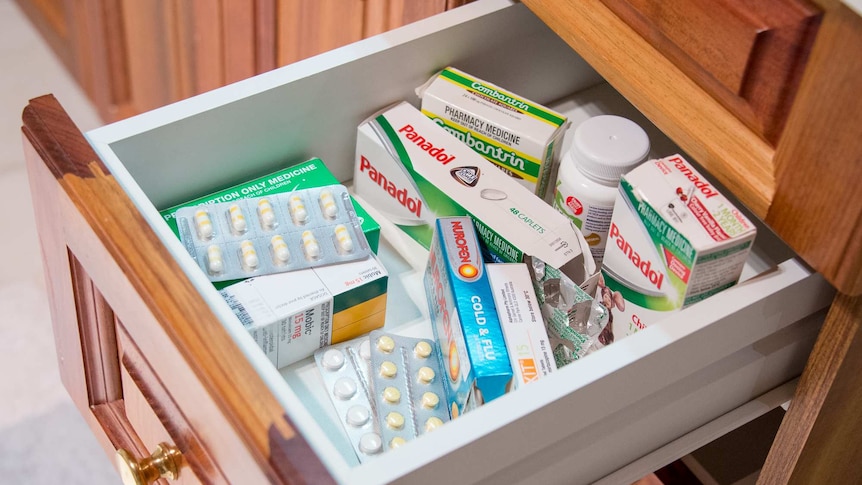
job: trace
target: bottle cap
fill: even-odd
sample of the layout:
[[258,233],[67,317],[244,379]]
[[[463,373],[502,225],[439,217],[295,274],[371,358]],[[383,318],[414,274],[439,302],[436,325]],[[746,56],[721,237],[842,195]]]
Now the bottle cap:
[[647,159],[650,147],[648,136],[642,128],[628,119],[612,115],[602,115],[590,118],[579,125],[575,130],[573,144],[567,155],[587,175],[604,182],[616,183],[620,177]]

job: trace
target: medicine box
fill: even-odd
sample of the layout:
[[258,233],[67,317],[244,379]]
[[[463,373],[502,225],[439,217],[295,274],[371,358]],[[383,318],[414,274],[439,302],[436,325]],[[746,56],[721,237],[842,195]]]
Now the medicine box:
[[511,389],[513,375],[505,342],[475,230],[469,217],[438,218],[424,278],[424,282],[432,325],[446,380],[450,414],[453,419],[463,413],[503,395]]
[[568,219],[425,116],[412,105],[403,102],[385,109],[359,125],[356,151],[354,189],[364,202],[368,202],[413,239],[426,248],[430,246],[435,221],[438,217],[469,216],[474,222],[490,262],[521,262],[525,254],[537,256],[551,266],[561,269],[579,285],[595,272],[595,265],[583,237]]
[[[178,210],[185,207],[191,207],[203,204],[209,204],[282,193],[309,188],[338,184],[339,182],[320,159],[314,158],[307,161],[248,181],[183,203],[159,212],[173,232],[179,237],[179,232],[175,215]],[[380,226],[357,201],[351,198],[363,231],[372,251],[376,253],[379,247],[380,231]],[[221,288],[227,285],[216,283],[216,288]]]
[[222,289],[221,293],[237,317],[275,366],[281,368],[312,355],[317,349],[354,338],[383,326],[386,307],[388,274],[374,254],[363,260],[247,279]]
[[497,312],[501,325],[515,378],[514,383],[516,388],[535,381],[557,369],[552,347],[542,316],[540,307],[527,266],[523,263],[512,263],[508,264],[485,264]]
[[416,91],[421,99],[421,110],[424,114],[528,189],[542,198],[547,197],[550,180],[555,167],[555,150],[568,123],[566,116],[476,77],[452,67],[446,67]]
[[[614,208],[602,271],[612,314],[613,336],[617,339],[630,335],[656,322],[666,315],[704,299],[736,284],[752,247],[757,230],[751,221],[679,154],[665,158],[648,161],[622,177]],[[618,293],[625,302],[614,303]]]

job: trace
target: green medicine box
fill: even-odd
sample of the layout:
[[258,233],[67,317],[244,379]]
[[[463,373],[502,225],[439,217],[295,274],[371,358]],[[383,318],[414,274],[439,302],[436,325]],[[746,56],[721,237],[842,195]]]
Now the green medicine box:
[[[218,191],[160,211],[160,213],[173,232],[179,237],[175,216],[178,210],[185,207],[249,198],[335,184],[340,183],[319,158],[313,158],[307,161],[237,185]],[[352,199],[364,233],[371,249],[376,254],[379,246],[380,226],[355,199]],[[215,283],[217,288],[226,286],[232,282]]]

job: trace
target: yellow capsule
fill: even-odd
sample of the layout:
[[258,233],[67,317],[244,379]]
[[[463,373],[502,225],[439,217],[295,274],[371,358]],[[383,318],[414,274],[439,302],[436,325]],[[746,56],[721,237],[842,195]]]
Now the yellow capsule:
[[296,224],[304,224],[307,220],[307,211],[304,205],[302,198],[298,195],[294,195],[289,198],[289,202],[288,206],[291,216]]
[[335,200],[330,190],[326,189],[322,189],[319,195],[319,201],[321,209],[325,217],[329,219],[333,219],[336,217],[338,210]]
[[434,380],[435,376],[435,372],[432,368],[423,366],[419,370],[417,374],[418,380],[423,383],[426,384],[430,383]]
[[433,416],[426,420],[425,425],[425,431],[428,432],[432,431],[443,425],[443,421],[439,417]]
[[246,231],[247,227],[246,221],[241,209],[237,204],[232,204],[228,209],[230,220],[231,226],[234,232],[238,234],[242,234]]
[[276,221],[276,217],[271,204],[268,199],[264,198],[258,202],[258,214],[260,221],[262,227],[266,229],[270,229],[274,227]]
[[396,388],[391,386],[387,386],[383,391],[382,395],[384,400],[390,403],[395,404],[400,403],[401,396],[401,392]]
[[213,226],[209,214],[206,210],[199,210],[195,212],[194,219],[198,234],[200,238],[205,240],[211,238],[213,234]]
[[401,437],[397,436],[391,439],[389,444],[390,448],[390,449],[394,449],[406,444],[406,440]]
[[438,406],[439,402],[439,397],[436,393],[430,392],[425,392],[421,398],[421,404],[423,408],[430,409],[434,409]]
[[241,254],[243,265],[248,269],[252,270],[257,268],[259,264],[259,259],[256,252],[254,245],[251,241],[247,240],[243,240],[240,245]]
[[420,341],[415,345],[414,350],[414,354],[418,358],[428,358],[432,351],[432,347],[428,342],[424,341]]
[[307,230],[302,233],[301,239],[302,238],[303,249],[308,259],[315,260],[320,257],[320,247],[315,236],[313,232]]
[[397,373],[397,367],[393,362],[389,361],[384,361],[380,366],[380,371],[381,376],[388,378],[394,377]]
[[399,429],[403,428],[405,421],[404,416],[397,412],[391,412],[386,416],[385,421],[388,427],[394,429]]
[[395,341],[391,337],[387,335],[382,335],[384,336],[379,337],[376,343],[376,347],[382,352],[386,353],[390,353],[394,350],[395,346]]
[[211,274],[218,274],[223,271],[224,267],[221,248],[216,245],[210,245],[207,249],[207,263],[208,269]]
[[288,262],[290,258],[290,254],[288,246],[281,235],[276,235],[271,238],[271,246],[273,255],[276,261],[281,264],[284,264]]
[[334,231],[335,236],[337,241],[340,252],[345,253],[349,253],[353,251],[354,247],[353,241],[349,231],[344,225],[340,224],[335,226]]

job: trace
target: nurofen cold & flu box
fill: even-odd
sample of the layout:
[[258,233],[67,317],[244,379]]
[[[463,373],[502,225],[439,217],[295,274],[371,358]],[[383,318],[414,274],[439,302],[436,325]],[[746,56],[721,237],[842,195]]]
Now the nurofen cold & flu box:
[[557,369],[551,343],[543,321],[541,310],[533,286],[527,265],[523,263],[509,263],[507,264],[489,264],[485,266],[493,293],[495,305],[501,325],[515,378],[514,382],[516,388],[535,381]]
[[221,293],[239,320],[278,369],[312,355],[317,349],[357,337],[383,326],[386,307],[388,276],[385,269],[375,255],[362,260],[247,279],[222,289]]
[[602,271],[604,283],[603,291],[614,296],[605,299],[611,303],[614,339],[620,339],[654,323],[670,312],[679,310],[736,284],[755,239],[756,227],[738,209],[680,155],[648,161],[622,177],[615,205]]
[[493,296],[472,222],[469,217],[450,217],[437,220],[424,281],[433,331],[436,339],[444,372],[449,404],[449,411],[452,418],[503,395],[511,389],[513,374],[503,334],[495,307]]
[[452,67],[447,67],[435,75],[416,91],[421,100],[421,111],[453,135],[540,197],[545,199],[554,166],[555,149],[568,123],[566,116],[524,98],[502,88]]
[[579,284],[595,272],[595,265],[583,237],[568,219],[425,116],[410,104],[403,102],[386,109],[363,122],[358,129],[354,189],[359,196],[407,234],[426,248],[430,246],[435,221],[438,217],[467,216],[472,218],[490,260],[497,262],[522,262],[524,254],[535,255],[550,265],[563,271]]

